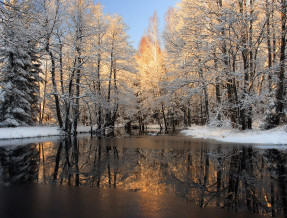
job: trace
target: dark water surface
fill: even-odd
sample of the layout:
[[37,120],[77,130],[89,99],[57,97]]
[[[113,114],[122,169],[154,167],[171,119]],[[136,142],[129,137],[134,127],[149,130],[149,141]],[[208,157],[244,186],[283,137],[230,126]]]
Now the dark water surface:
[[18,141],[13,141],[13,146],[9,145],[0,147],[0,217],[172,217],[258,217],[262,215],[287,217],[287,150],[263,149],[254,147],[203,140],[195,140],[190,137],[176,136],[139,136],[116,138],[92,138],[86,137],[70,138],[25,144]]

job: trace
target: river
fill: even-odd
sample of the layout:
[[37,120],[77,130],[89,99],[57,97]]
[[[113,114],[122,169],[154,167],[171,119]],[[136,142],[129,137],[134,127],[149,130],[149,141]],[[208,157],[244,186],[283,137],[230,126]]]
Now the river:
[[179,135],[139,136],[122,135],[114,138],[100,138],[81,135],[76,138],[48,138],[34,143],[16,140],[5,146],[0,146],[0,217],[176,217],[261,217],[261,215],[287,217],[287,164],[287,150],[263,149],[254,146],[216,142],[211,140],[203,140]]

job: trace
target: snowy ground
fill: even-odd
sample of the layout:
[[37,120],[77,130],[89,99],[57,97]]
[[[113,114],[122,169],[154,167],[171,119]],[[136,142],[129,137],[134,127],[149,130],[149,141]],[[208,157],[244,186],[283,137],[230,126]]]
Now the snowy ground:
[[[219,141],[225,142],[236,143],[259,144],[264,144],[263,148],[275,147],[280,148],[287,149],[287,126],[283,126],[270,130],[265,131],[257,130],[251,130],[241,131],[232,129],[211,127],[209,126],[192,126],[186,130],[182,130],[181,133],[187,136],[191,136],[195,138],[212,139]],[[61,132],[58,127],[48,126],[38,126],[34,127],[29,127],[7,128],[0,128],[0,146],[4,144],[11,143],[11,139],[25,139],[25,140],[34,138],[43,137],[60,136]],[[80,126],[78,129],[79,132],[89,132],[91,127],[87,126]],[[150,125],[148,129],[155,129],[160,128],[156,125]],[[94,130],[97,127],[93,127]]]
[[[26,138],[41,137],[54,136],[58,136],[62,134],[59,128],[58,127],[48,126],[37,126],[33,127],[27,127],[7,128],[0,128],[0,139],[17,139]],[[78,128],[78,132],[89,132],[91,128],[90,126],[79,126]],[[95,129],[95,127],[92,128]]]
[[36,127],[27,127],[7,128],[0,128],[0,139],[4,139],[29,138],[34,137],[53,136],[60,135],[61,133],[58,127],[42,126],[38,126]]
[[[0,147],[3,146],[12,146],[10,147],[32,143],[36,143],[50,141],[56,141],[60,140],[60,135],[61,137],[62,133],[58,127],[50,126],[36,126],[32,127],[28,127],[6,128],[0,128]],[[91,131],[90,130],[90,126],[79,126],[77,131],[83,133]],[[92,129],[96,129],[95,125]]]
[[[37,143],[51,141],[58,141],[60,140],[63,133],[59,128],[60,127],[52,126],[33,126],[35,127],[30,127],[4,128],[0,128],[0,147],[7,146],[11,147],[12,148],[16,146],[29,144],[32,143]],[[77,131],[80,133],[86,133],[90,132],[91,128],[90,126],[78,126]],[[96,130],[97,126],[95,126],[97,125],[93,126],[93,130]],[[119,127],[121,126],[116,126]]]
[[[275,147],[287,148],[287,126],[283,126],[273,129],[264,131],[260,130],[249,130],[243,131],[231,129],[219,128],[208,126],[193,126],[185,130],[181,131],[181,133],[187,136],[191,136],[195,138],[212,139],[219,141],[226,142],[235,143],[258,144],[264,144],[273,146],[278,145]],[[267,145],[262,147],[267,148]]]

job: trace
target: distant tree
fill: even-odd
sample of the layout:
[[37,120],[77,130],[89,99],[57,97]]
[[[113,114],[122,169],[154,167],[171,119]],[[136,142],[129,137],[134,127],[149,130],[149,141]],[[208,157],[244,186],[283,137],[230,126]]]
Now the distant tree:
[[158,29],[158,18],[156,12],[150,19],[150,24],[148,28],[146,35],[142,37],[139,47],[137,56],[138,74],[138,78],[139,84],[137,92],[137,96],[139,101],[139,117],[140,123],[144,122],[147,123],[151,121],[156,121],[161,127],[161,120],[162,118],[165,128],[166,133],[167,131],[167,124],[165,103],[162,98],[164,93],[161,84],[165,76],[166,71],[164,61],[164,53],[162,50],[160,43]]

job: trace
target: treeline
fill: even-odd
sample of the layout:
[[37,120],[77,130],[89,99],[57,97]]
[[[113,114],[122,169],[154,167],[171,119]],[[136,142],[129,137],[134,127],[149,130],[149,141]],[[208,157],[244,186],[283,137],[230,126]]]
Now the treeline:
[[127,27],[120,16],[105,13],[100,3],[95,4],[89,0],[23,0],[0,1],[0,83],[0,122],[1,126],[19,126],[57,123],[66,133],[76,133],[78,123],[86,125],[97,125],[97,130],[101,135],[106,127],[112,127],[117,123],[128,124],[135,123],[143,130],[148,123],[158,123],[165,133],[179,125],[189,126],[193,123],[204,125],[230,126],[242,129],[251,129],[255,124],[267,129],[286,123],[286,75],[285,71],[286,45],[286,0],[277,1],[273,0],[233,0],[229,1],[217,0],[183,0],[175,7],[168,10],[162,43],[159,31],[157,14],[151,17],[149,26],[139,45],[138,52],[133,48],[126,33]]
[[242,129],[251,129],[254,123],[259,124],[262,128],[269,129],[286,122],[286,69],[285,65],[286,53],[286,11],[287,5],[285,0],[276,1],[272,0],[230,0],[226,1],[222,0],[182,0],[176,8],[170,10],[167,15],[167,22],[164,34],[164,43],[167,54],[167,65],[169,70],[168,81],[168,89],[173,95],[173,99],[178,102],[179,108],[184,115],[186,124],[196,123],[203,124],[228,125]]
[[75,133],[79,122],[90,125],[97,124],[99,130],[108,126],[113,126],[118,114],[129,117],[129,112],[125,108],[136,100],[130,87],[133,82],[133,75],[135,71],[133,64],[134,50],[129,41],[126,33],[127,27],[120,16],[105,14],[100,3],[95,4],[88,0],[75,0],[71,1],[59,0],[33,0],[23,1],[9,0],[1,3],[1,35],[0,39],[1,47],[0,55],[1,67],[1,126],[21,126],[46,123],[58,123],[61,128],[68,133]]

